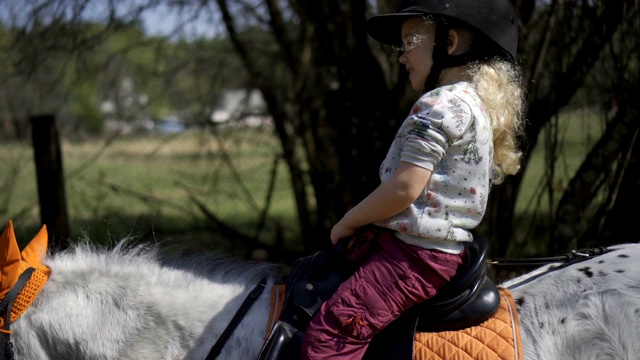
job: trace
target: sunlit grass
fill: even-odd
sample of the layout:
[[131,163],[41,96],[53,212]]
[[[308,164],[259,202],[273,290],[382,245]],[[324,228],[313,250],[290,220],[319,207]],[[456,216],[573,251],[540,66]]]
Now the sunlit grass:
[[[250,235],[256,235],[256,227],[265,208],[273,166],[277,167],[273,200],[267,210],[267,220],[260,238],[267,242],[272,241],[275,226],[293,238],[299,232],[294,217],[295,212],[289,177],[283,161],[275,162],[281,151],[270,129],[223,129],[218,134],[194,130],[176,135],[158,135],[127,137],[79,142],[63,141],[62,149],[65,175],[67,203],[73,238],[78,239],[87,234],[91,239],[108,236],[115,239],[130,235],[150,234],[161,242],[169,238],[194,248],[216,244],[208,229],[211,225],[192,199],[202,202],[216,217]],[[4,224],[12,218],[17,232],[24,237],[32,236],[40,223],[36,182],[31,143],[0,144],[0,160],[5,164],[14,164],[14,170],[0,177],[4,203],[0,213],[0,221]],[[189,235],[202,233],[204,239]]]

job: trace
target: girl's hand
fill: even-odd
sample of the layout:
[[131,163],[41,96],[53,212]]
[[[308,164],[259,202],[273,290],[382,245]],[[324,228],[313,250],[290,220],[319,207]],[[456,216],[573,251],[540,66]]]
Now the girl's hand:
[[338,223],[334,225],[331,231],[330,238],[333,245],[337,244],[338,240],[348,237],[352,235],[356,232],[357,228],[353,228],[347,227],[342,224],[342,222],[338,222]]

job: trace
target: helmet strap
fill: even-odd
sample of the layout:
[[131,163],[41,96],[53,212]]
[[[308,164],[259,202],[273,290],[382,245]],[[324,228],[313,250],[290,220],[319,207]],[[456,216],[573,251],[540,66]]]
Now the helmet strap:
[[432,65],[431,70],[426,80],[424,85],[427,92],[436,88],[439,79],[442,71],[447,68],[462,66],[474,61],[490,58],[480,47],[476,46],[464,53],[455,55],[448,55],[448,35],[450,28],[443,20],[437,20],[436,27],[434,46],[432,56]]
[[442,71],[445,67],[444,65],[449,56],[447,51],[448,45],[448,37],[449,27],[440,20],[436,21],[436,28],[434,46],[432,57],[432,66],[429,74],[425,82],[425,90],[430,91],[435,88]]

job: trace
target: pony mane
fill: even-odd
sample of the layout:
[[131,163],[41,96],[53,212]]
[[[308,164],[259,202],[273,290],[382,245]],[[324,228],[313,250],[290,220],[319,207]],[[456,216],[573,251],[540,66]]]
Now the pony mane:
[[100,274],[129,274],[134,273],[140,276],[149,276],[154,279],[166,282],[177,276],[184,278],[199,278],[218,283],[254,283],[265,277],[274,278],[281,275],[281,267],[275,263],[244,260],[229,254],[216,252],[185,253],[180,247],[163,247],[161,243],[140,242],[136,237],[126,237],[112,244],[102,245],[94,243],[86,238],[59,252],[48,251],[43,263],[59,273],[72,274],[79,271],[84,273],[93,272]]

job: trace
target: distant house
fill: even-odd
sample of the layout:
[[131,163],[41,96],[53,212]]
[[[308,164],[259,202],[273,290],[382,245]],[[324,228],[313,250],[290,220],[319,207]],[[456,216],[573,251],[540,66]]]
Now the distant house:
[[149,99],[147,95],[137,88],[135,82],[131,77],[125,76],[118,82],[118,86],[110,90],[107,97],[100,104],[100,111],[104,117],[103,130],[110,132],[116,132],[124,135],[133,133],[146,132],[152,129],[154,125],[152,120],[147,113],[147,108]]
[[242,89],[234,89],[230,90],[225,90],[218,100],[211,116],[211,121],[217,124],[240,125],[245,125],[253,127],[263,126],[272,124],[272,118],[268,112],[267,107],[261,92],[255,89],[250,90]]

